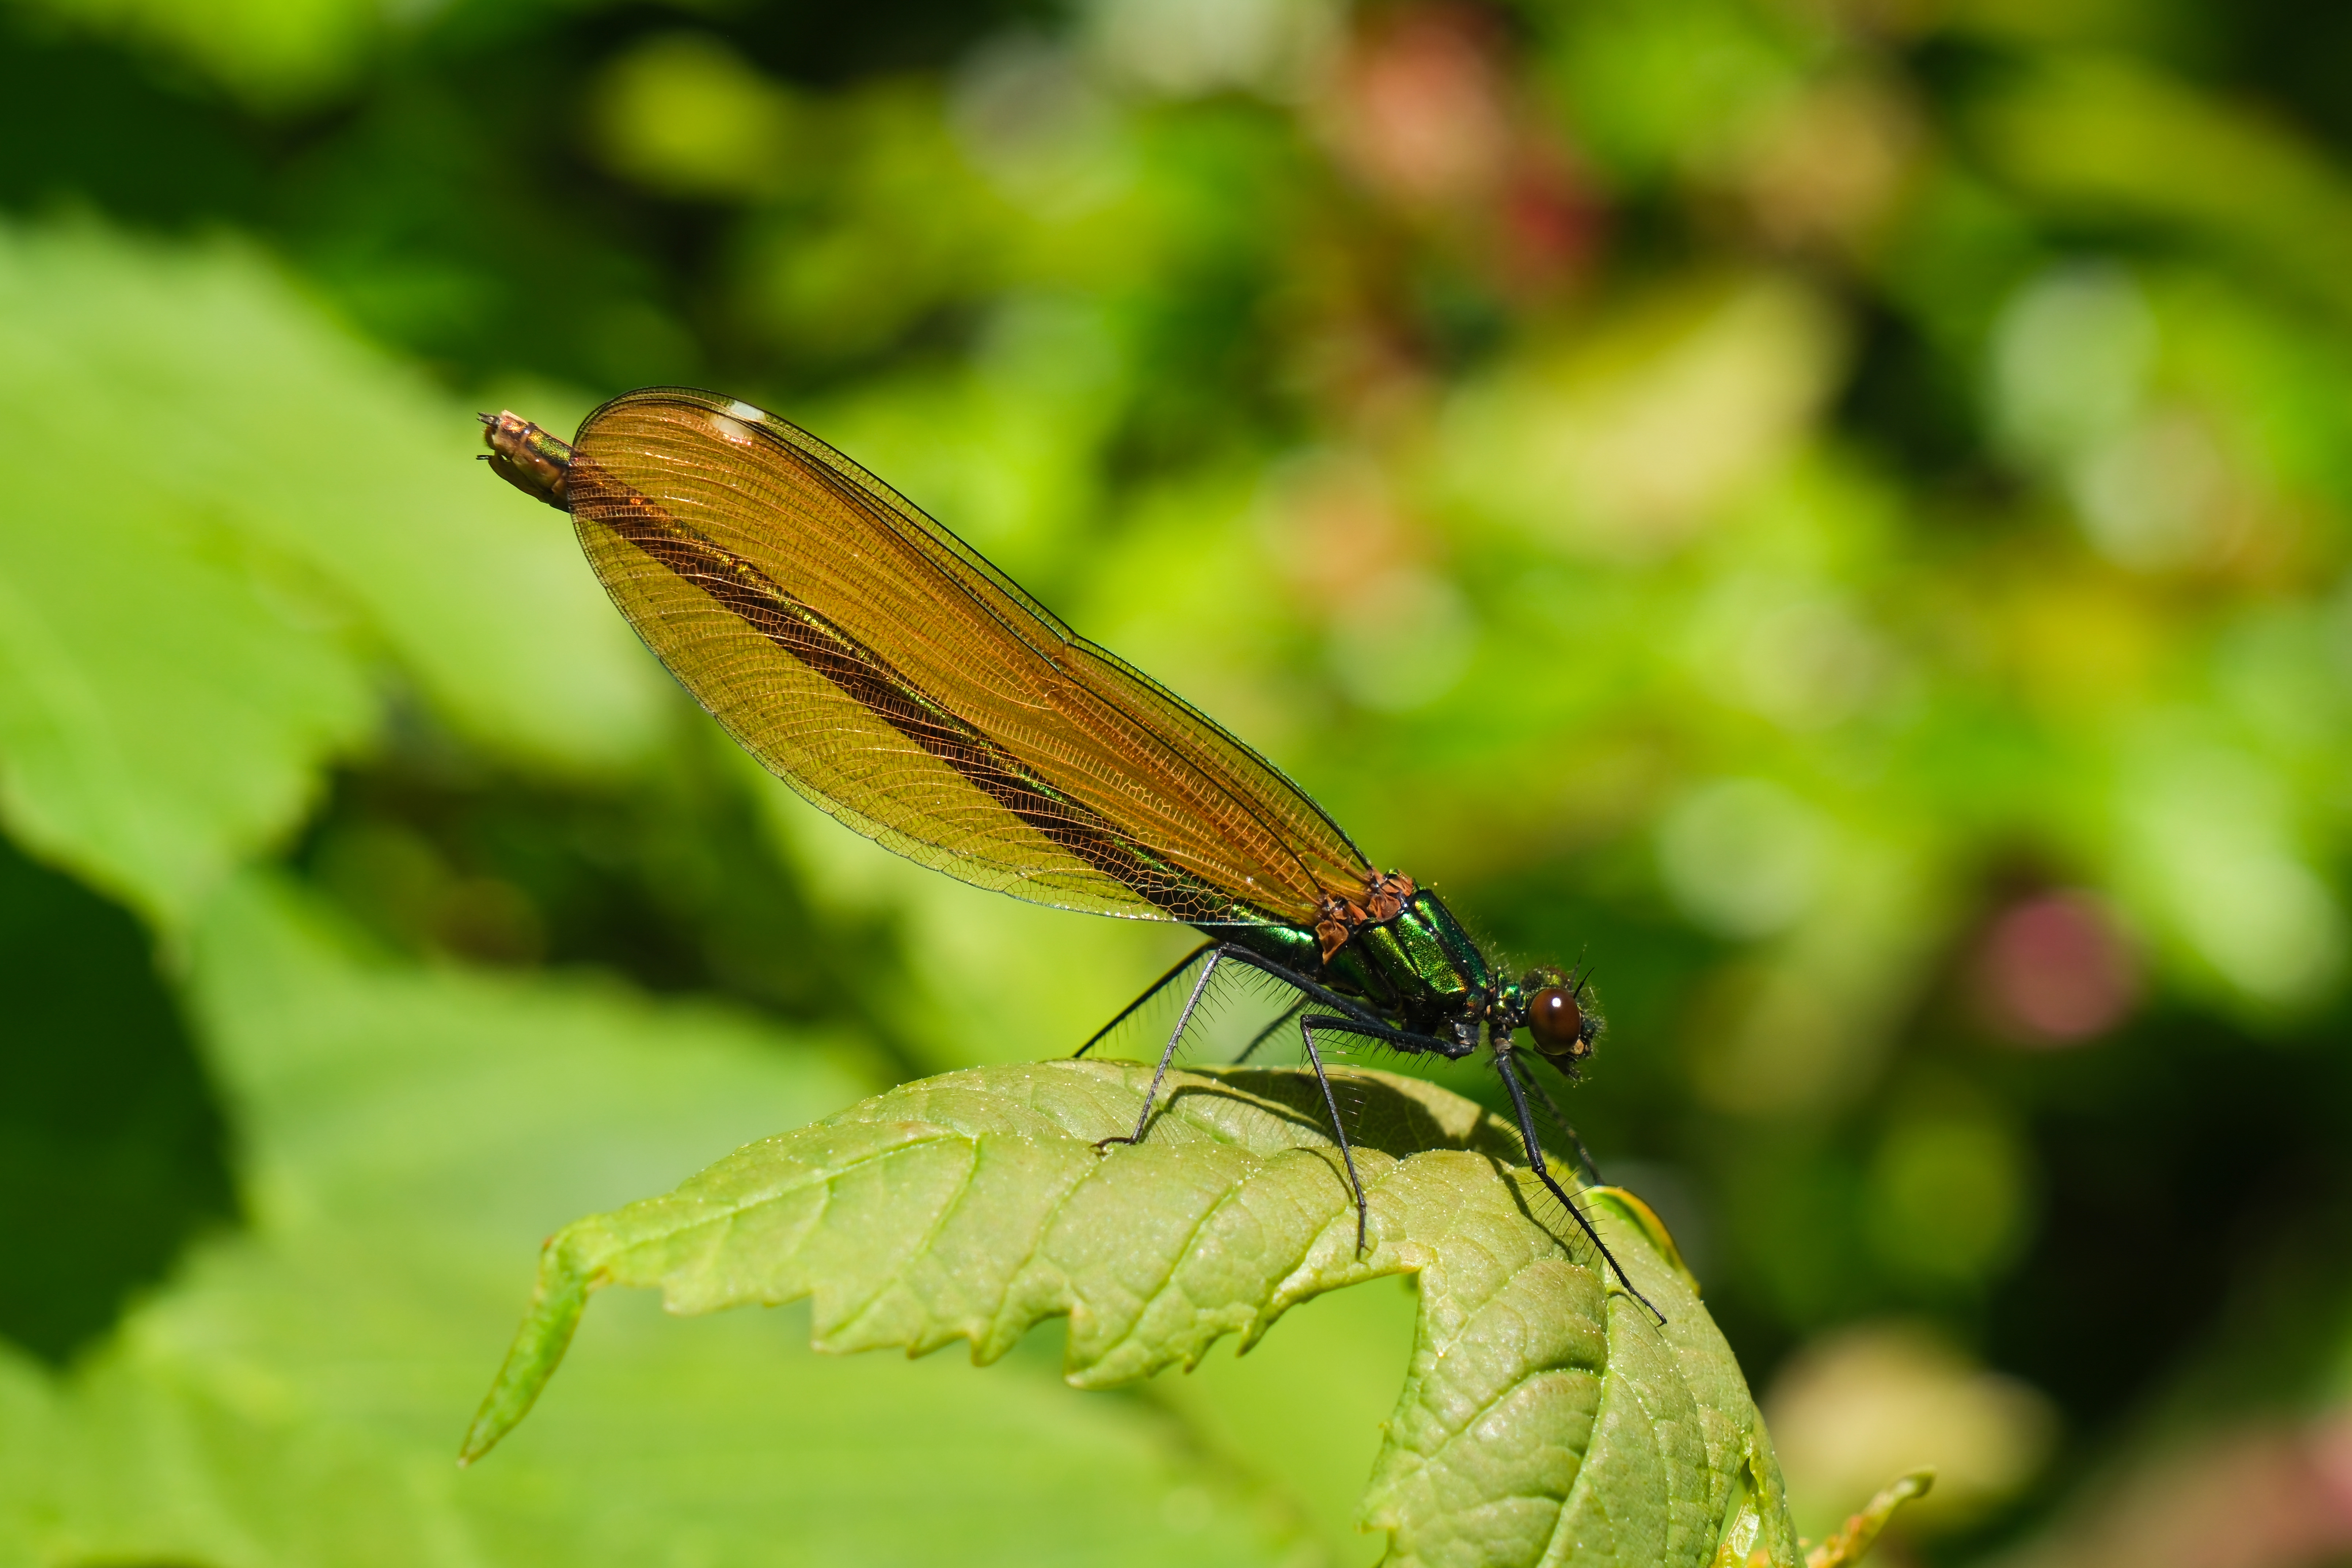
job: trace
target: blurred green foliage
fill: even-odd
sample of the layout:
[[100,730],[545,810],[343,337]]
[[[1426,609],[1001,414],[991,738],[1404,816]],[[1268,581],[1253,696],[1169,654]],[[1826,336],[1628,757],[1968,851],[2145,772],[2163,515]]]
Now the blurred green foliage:
[[1305,1309],[1251,1356],[1121,1397],[1057,1388],[1047,1354],[987,1373],[814,1360],[790,1324],[614,1325],[606,1376],[462,1479],[443,1468],[544,1231],[906,1076],[1066,1052],[1174,954],[1176,934],[1024,907],[919,871],[839,831],[735,756],[632,647],[554,520],[475,469],[471,410],[508,405],[559,428],[605,394],[657,381],[713,384],[809,425],[929,507],[1076,625],[1215,713],[1517,956],[1594,962],[1612,1028],[1573,1109],[1607,1172],[1659,1205],[1761,1394],[1811,1533],[1916,1462],[1944,1477],[1887,1550],[1934,1562],[2188,1562],[2225,1536],[2251,1564],[2326,1563],[2352,1546],[2329,1456],[2352,1430],[2352,1057],[2347,1050],[2352,470],[2352,18],[2306,0],[1563,0],[1541,5],[1173,0],[792,5],[13,0],[0,33],[0,929],[8,932],[0,1100],[0,1560],[218,1562],[821,1558],[1370,1560],[1349,1521],[1412,1329],[1409,1301],[1362,1289]]

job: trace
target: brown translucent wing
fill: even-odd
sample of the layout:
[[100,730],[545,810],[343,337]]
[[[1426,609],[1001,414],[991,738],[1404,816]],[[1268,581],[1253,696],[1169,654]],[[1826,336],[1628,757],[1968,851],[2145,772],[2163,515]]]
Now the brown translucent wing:
[[1205,923],[1312,922],[1326,895],[1360,896],[1368,867],[1359,850],[1312,801],[1258,755],[1160,685],[1072,632],[980,556],[867,472],[803,431],[748,405],[691,390],[662,388],[631,393],[592,413],[580,430],[567,490],[582,546],[616,604],[660,658],[745,749],[832,816],[900,853],[963,880],[1044,903],[1104,913]]

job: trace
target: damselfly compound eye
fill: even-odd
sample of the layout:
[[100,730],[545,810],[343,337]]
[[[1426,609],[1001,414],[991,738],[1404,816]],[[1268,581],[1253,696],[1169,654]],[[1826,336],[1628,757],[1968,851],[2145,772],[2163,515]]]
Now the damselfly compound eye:
[[1564,986],[1549,986],[1536,992],[1528,999],[1527,1021],[1536,1050],[1557,1061],[1574,1061],[1590,1055],[1591,1047],[1585,1034],[1582,1013],[1572,992]]

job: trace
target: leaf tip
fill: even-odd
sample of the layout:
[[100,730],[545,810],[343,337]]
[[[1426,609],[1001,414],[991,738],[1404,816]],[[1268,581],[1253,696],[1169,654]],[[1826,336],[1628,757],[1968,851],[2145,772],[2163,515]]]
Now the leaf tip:
[[488,1453],[527,1415],[565,1353],[584,1308],[588,1293],[600,1280],[568,1257],[561,1235],[543,1248],[539,1279],[532,1301],[499,1369],[465,1435],[457,1458],[459,1468],[467,1468]]
[[1906,1473],[1880,1490],[1861,1511],[1850,1517],[1836,1534],[1807,1555],[1805,1568],[1844,1568],[1860,1561],[1867,1552],[1896,1510],[1903,1504],[1925,1495],[1931,1489],[1936,1472],[1932,1468],[1920,1468]]

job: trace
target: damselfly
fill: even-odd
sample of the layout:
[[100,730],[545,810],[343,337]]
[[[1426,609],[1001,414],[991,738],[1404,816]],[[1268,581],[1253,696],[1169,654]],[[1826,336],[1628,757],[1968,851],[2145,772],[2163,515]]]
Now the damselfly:
[[1599,1031],[1578,981],[1553,968],[1504,973],[1429,888],[1373,864],[1320,807],[1271,763],[1163,687],[1074,632],[979,554],[866,470],[807,433],[750,405],[685,388],[649,388],[617,397],[589,415],[570,444],[510,413],[483,416],[490,465],[507,480],[572,516],[580,543],[612,598],[650,648],[740,744],[836,820],[906,856],[970,883],[1063,909],[1192,924],[1207,938],[1083,1048],[1197,969],[1135,1127],[1104,1144],[1141,1142],[1166,1073],[1214,975],[1228,963],[1264,973],[1297,998],[1267,1029],[1295,1022],[1331,1121],[1365,1247],[1366,1196],[1323,1063],[1327,1045],[1345,1038],[1458,1060],[1486,1046],[1509,1098],[1530,1166],[1622,1282],[1624,1272],[1545,1160],[1528,1091],[1567,1126],[1514,1042],[1524,1027],[1534,1053],[1572,1080]]

